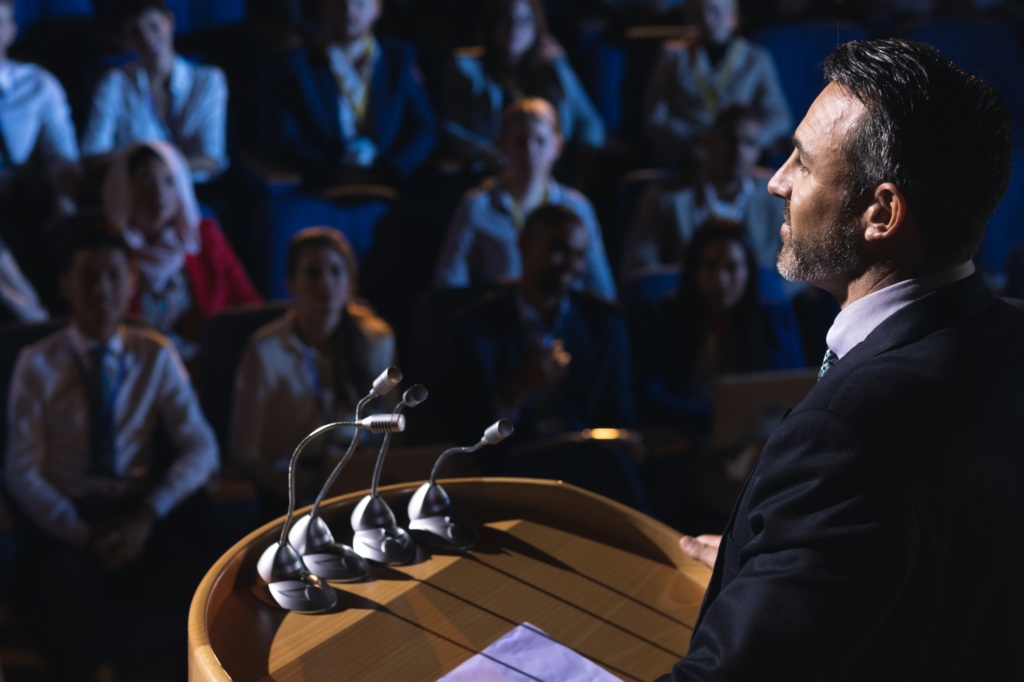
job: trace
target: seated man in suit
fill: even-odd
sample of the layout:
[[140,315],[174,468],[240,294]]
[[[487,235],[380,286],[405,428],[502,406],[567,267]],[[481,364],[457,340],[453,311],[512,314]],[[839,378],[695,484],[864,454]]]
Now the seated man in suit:
[[438,139],[437,122],[422,81],[414,49],[404,42],[375,36],[372,30],[382,11],[383,0],[321,0],[324,40],[284,55],[275,78],[275,114],[272,121],[273,151],[283,162],[295,165],[311,183],[330,183],[346,177],[366,177],[360,170],[374,170],[385,176],[407,177],[428,158]]
[[183,647],[189,600],[210,563],[196,537],[203,536],[198,492],[220,466],[217,443],[171,341],[154,332],[122,323],[132,289],[131,251],[121,237],[95,219],[70,237],[63,260],[61,287],[71,306],[70,326],[22,350],[13,373],[7,417],[8,437],[3,483],[16,515],[18,536],[16,578],[39,588],[12,592],[13,602],[31,637],[37,642],[55,680],[83,680],[97,664],[127,653],[141,655],[170,646]]
[[91,164],[106,164],[114,153],[138,143],[158,140],[170,143],[179,149],[186,160],[195,182],[203,183],[227,169],[226,137],[228,90],[225,74],[218,67],[194,64],[176,53],[174,45],[175,18],[164,0],[118,0],[115,4],[116,14],[128,46],[139,61],[107,71],[94,91],[88,123],[81,140],[82,153]]
[[755,251],[759,265],[774,267],[781,244],[777,223],[784,201],[768,193],[769,173],[755,167],[761,154],[761,115],[744,105],[734,105],[719,112],[713,128],[700,139],[706,156],[697,172],[686,171],[668,180],[651,184],[640,199],[626,239],[623,267],[624,276],[645,268],[682,263],[688,246],[699,228],[712,220],[725,220],[742,224],[747,240]]
[[995,299],[972,264],[989,218],[1006,189],[1011,171],[1011,116],[997,91],[963,72],[933,47],[901,39],[842,44],[825,62],[826,85],[795,132],[795,151],[769,184],[772,193],[787,200],[778,269],[787,278],[806,281],[833,294],[843,307],[827,336],[829,347],[814,390],[786,416],[769,440],[720,538],[683,538],[682,549],[714,566],[686,658],[661,680],[1024,680],[1024,662],[1017,650],[1024,633],[1024,593],[1018,585],[1024,558],[1024,431],[1019,427],[1024,401],[1024,302]]
[[667,165],[693,158],[700,135],[711,128],[718,112],[734,103],[757,107],[763,114],[760,143],[766,147],[792,132],[792,118],[772,55],[768,50],[747,40],[738,33],[740,2],[736,0],[686,0],[689,19],[700,28],[700,39],[695,43],[684,38],[667,41],[649,79],[644,106],[644,121],[653,156],[657,163]]
[[[485,426],[500,417],[512,419],[517,430],[507,443],[511,447],[555,435],[597,427],[628,428],[634,424],[631,366],[626,325],[620,314],[604,300],[571,289],[574,281],[585,268],[589,234],[579,218],[567,208],[551,204],[540,208],[530,215],[519,238],[523,267],[521,280],[475,301],[452,321],[450,359],[452,383],[444,388],[453,405],[453,425],[460,440],[473,441]],[[568,480],[638,506],[643,503],[632,462],[618,449],[590,448],[506,459],[489,452],[482,461],[485,469],[506,475],[527,475]]]

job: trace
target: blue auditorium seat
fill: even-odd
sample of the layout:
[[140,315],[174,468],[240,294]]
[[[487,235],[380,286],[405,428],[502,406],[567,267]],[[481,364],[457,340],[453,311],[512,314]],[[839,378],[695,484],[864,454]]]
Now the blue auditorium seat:
[[168,7],[176,16],[176,34],[184,34],[216,28],[245,21],[247,15],[246,4],[245,0],[167,0]]
[[766,27],[755,35],[754,40],[771,51],[780,77],[782,87],[791,109],[795,121],[800,121],[825,84],[822,67],[823,60],[840,44],[853,40],[865,40],[869,38],[861,27],[850,23],[815,22],[795,24],[782,24]]
[[1024,120],[1024,57],[1010,26],[998,22],[979,20],[959,20],[955,21],[939,21],[918,25],[906,31],[902,37],[932,44],[944,53],[956,64],[968,73],[981,78],[997,88],[1003,96],[1014,120],[1015,128],[1015,146],[1024,145],[1020,133],[1020,125]]
[[257,252],[264,258],[264,288],[270,298],[283,298],[287,296],[285,285],[285,257],[289,243],[293,235],[302,229],[312,226],[325,226],[337,228],[349,239],[358,258],[362,260],[370,249],[378,223],[391,209],[391,201],[386,198],[375,197],[353,198],[342,203],[303,193],[292,193],[269,198],[266,208],[258,213],[258,222],[255,235]]
[[227,452],[228,445],[227,438],[234,388],[234,378],[242,353],[249,338],[257,329],[283,315],[287,308],[287,302],[273,301],[267,303],[227,308],[204,321],[201,333],[202,393],[203,410],[215,432],[221,445],[222,451]]
[[15,0],[15,18],[20,28],[24,29],[34,24],[46,21],[92,17],[94,13],[93,5],[91,0]]
[[1013,172],[1003,198],[988,222],[984,239],[979,252],[975,259],[976,266],[990,278],[990,282],[1001,283],[1005,272],[1006,262],[1013,246],[1024,241],[1024,152],[1015,152],[1013,156]]

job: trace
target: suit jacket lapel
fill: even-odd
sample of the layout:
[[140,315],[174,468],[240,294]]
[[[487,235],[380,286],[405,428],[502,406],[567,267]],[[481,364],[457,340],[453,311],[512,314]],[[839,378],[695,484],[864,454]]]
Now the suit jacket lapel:
[[976,272],[968,278],[930,293],[900,310],[884,321],[862,342],[836,363],[814,389],[837,385],[847,375],[872,358],[889,350],[914,342],[935,331],[958,324],[984,311],[995,301],[994,297],[985,284],[980,274]]
[[395,106],[396,97],[388,78],[392,70],[388,54],[381,45],[371,79],[367,117],[369,125],[369,134],[378,143],[378,147],[381,151],[391,145],[383,143],[385,139],[390,139],[394,133],[391,123],[394,116],[400,113],[400,107]]
[[341,132],[339,114],[339,96],[338,87],[322,49],[313,46],[309,52],[314,83],[320,104],[317,111],[318,115],[318,121],[325,133],[325,137],[344,146]]

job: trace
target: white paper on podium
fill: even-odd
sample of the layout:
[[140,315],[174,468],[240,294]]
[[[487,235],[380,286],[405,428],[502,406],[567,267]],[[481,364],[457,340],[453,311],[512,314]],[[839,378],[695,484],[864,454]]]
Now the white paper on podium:
[[581,655],[555,641],[542,631],[527,622],[516,627],[480,653],[465,662],[437,682],[622,682],[618,677],[614,676]]

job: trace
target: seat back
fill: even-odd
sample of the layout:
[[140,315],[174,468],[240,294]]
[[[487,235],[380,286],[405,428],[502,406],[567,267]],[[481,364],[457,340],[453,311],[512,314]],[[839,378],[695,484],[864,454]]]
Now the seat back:
[[227,452],[229,423],[233,398],[235,374],[247,341],[257,329],[281,316],[287,310],[288,302],[275,301],[261,304],[228,308],[206,319],[201,333],[202,391],[201,397],[204,411],[217,436],[223,452]]
[[856,24],[845,22],[811,22],[773,25],[758,31],[753,40],[770,50],[779,74],[781,85],[796,122],[804,116],[813,101],[825,86],[822,66],[824,60],[839,45],[852,40],[867,40],[868,36],[862,28]]
[[377,225],[391,209],[393,195],[367,191],[365,193],[327,199],[304,193],[293,193],[270,197],[264,210],[258,212],[255,234],[256,248],[262,271],[264,288],[270,298],[283,298],[288,295],[285,288],[286,270],[285,256],[292,237],[302,229],[312,226],[325,226],[337,228],[348,238],[360,262],[372,247]]

